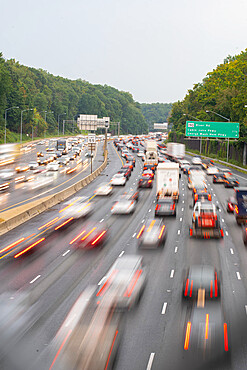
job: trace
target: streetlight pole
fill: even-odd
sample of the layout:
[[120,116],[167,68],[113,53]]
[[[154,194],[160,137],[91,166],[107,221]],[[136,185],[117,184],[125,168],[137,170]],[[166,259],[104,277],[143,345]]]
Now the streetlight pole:
[[58,137],[59,135],[59,119],[61,115],[66,115],[66,111],[65,113],[58,114]]
[[8,110],[12,109],[19,108],[19,106],[16,106],[8,108],[5,110],[5,129],[4,140],[4,144],[6,144],[6,134],[7,120],[7,114]]
[[[46,121],[47,114],[54,113],[53,111],[48,111],[50,112],[46,111],[44,111],[40,112],[40,113],[44,112],[45,114],[45,123]],[[44,130],[44,136],[45,138],[45,134],[46,130]]]
[[20,144],[22,144],[22,118],[23,112],[32,110],[34,109],[25,109],[27,110],[22,110],[21,113],[21,121],[20,136]]
[[[189,114],[185,114],[185,113],[182,115],[192,117],[194,119],[198,121],[199,121],[201,120]],[[201,155],[202,147],[202,138],[200,138],[200,153]]]
[[[223,118],[229,122],[230,122],[230,119],[224,116],[213,111],[207,110],[206,109],[206,113],[209,113],[210,112],[219,116]],[[228,137],[227,152],[227,161],[228,163],[229,155],[229,139]]]

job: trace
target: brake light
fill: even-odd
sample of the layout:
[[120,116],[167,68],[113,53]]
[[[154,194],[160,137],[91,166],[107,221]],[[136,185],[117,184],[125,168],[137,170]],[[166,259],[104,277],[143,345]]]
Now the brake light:
[[93,245],[102,238],[102,237],[106,232],[107,231],[103,231],[91,244]]
[[160,208],[161,206],[157,204],[155,210],[155,211],[160,210]]
[[208,339],[208,333],[209,319],[209,314],[206,314],[205,330],[205,339]]
[[143,225],[137,236],[137,238],[138,240],[141,235],[145,227],[145,225]]
[[193,283],[193,279],[191,282],[190,294],[190,298],[192,295]]
[[159,240],[162,236],[163,232],[165,228],[165,225],[163,225],[158,238]]
[[189,279],[187,279],[185,289],[184,295],[186,298],[188,291]]
[[17,258],[21,255],[25,253],[32,248],[40,243],[44,240],[46,239],[44,238],[42,238],[40,239],[25,249],[14,256],[14,258]]
[[208,194],[208,200],[211,201],[212,199],[212,198],[211,194]]
[[215,297],[219,296],[218,295],[218,287],[217,276],[217,272],[215,272]]
[[211,279],[210,288],[210,298],[212,298],[213,294],[213,282]]
[[170,210],[175,210],[175,203],[174,203],[170,206]]
[[67,220],[63,223],[55,228],[55,230],[57,230],[66,224],[70,222],[73,218],[72,216],[71,218]]
[[198,194],[195,194],[195,203],[198,199]]
[[190,337],[191,329],[191,322],[188,322],[187,324],[186,333],[184,345],[184,349],[187,350],[188,350],[189,346]]
[[228,336],[227,329],[227,325],[228,324],[224,323],[224,347],[225,351],[228,351]]
[[239,210],[237,205],[235,205],[235,211],[238,215],[239,211]]
[[152,180],[148,180],[148,183],[152,183]]

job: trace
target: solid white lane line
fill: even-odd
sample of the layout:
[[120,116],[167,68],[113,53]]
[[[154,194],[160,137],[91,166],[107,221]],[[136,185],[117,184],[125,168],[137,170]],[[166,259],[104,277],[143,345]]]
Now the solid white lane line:
[[100,222],[101,224],[104,220],[104,218],[100,220]]
[[167,306],[167,302],[164,302],[161,314],[164,315],[166,311]]
[[148,364],[146,370],[151,370],[153,361],[154,359],[155,353],[151,353],[149,359]]
[[180,230],[178,230],[178,235],[180,235]]
[[230,251],[233,256],[234,252],[232,248],[230,248]]
[[183,213],[184,209],[184,208],[182,208],[181,210]]
[[62,254],[63,257],[67,255],[70,251],[71,250],[67,250],[64,254],[63,252],[63,256]]
[[32,281],[31,279],[30,284],[34,283],[35,281],[41,277],[41,275],[36,276]]
[[125,252],[126,251],[122,251],[119,255],[120,258]]
[[170,274],[170,278],[173,278],[174,276],[174,271],[175,273],[174,269],[172,269]]
[[133,239],[136,235],[136,233],[135,233],[132,235]]
[[175,247],[175,248],[174,252],[177,253],[178,247]]
[[226,235],[227,237],[228,235],[228,231],[225,231]]
[[101,285],[102,283],[106,278],[106,276],[105,276],[99,281],[98,285]]
[[245,305],[246,315],[247,313],[247,305]]
[[180,223],[182,220],[182,216],[180,219]]
[[237,271],[236,273],[238,280],[241,280],[241,277],[239,272]]

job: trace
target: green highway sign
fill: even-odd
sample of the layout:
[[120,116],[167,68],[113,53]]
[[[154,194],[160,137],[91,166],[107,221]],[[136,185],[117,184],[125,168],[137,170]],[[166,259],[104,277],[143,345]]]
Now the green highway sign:
[[233,122],[217,122],[195,121],[186,121],[186,131],[185,135],[191,137],[226,138],[231,138],[238,139],[239,137],[239,123]]

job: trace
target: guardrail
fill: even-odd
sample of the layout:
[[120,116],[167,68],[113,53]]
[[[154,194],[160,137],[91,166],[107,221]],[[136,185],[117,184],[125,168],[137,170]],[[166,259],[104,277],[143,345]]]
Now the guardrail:
[[[221,163],[229,167],[232,167],[245,172],[247,173],[247,169],[246,169],[242,167],[237,166],[228,162],[223,161],[216,158],[214,158],[208,157],[203,155],[202,157],[208,159],[216,161],[214,160],[216,160]],[[187,153],[194,156],[199,154],[196,154],[192,152],[186,151],[186,153]]]
[[107,164],[107,152],[105,152],[104,158],[104,162],[91,174],[87,176],[81,180],[67,188],[55,194],[45,198],[36,201],[30,208],[26,209],[15,215],[6,220],[2,219],[0,223],[0,236],[7,232],[20,225],[32,218],[52,207],[63,201],[71,196],[86,186],[96,178],[105,168]]

